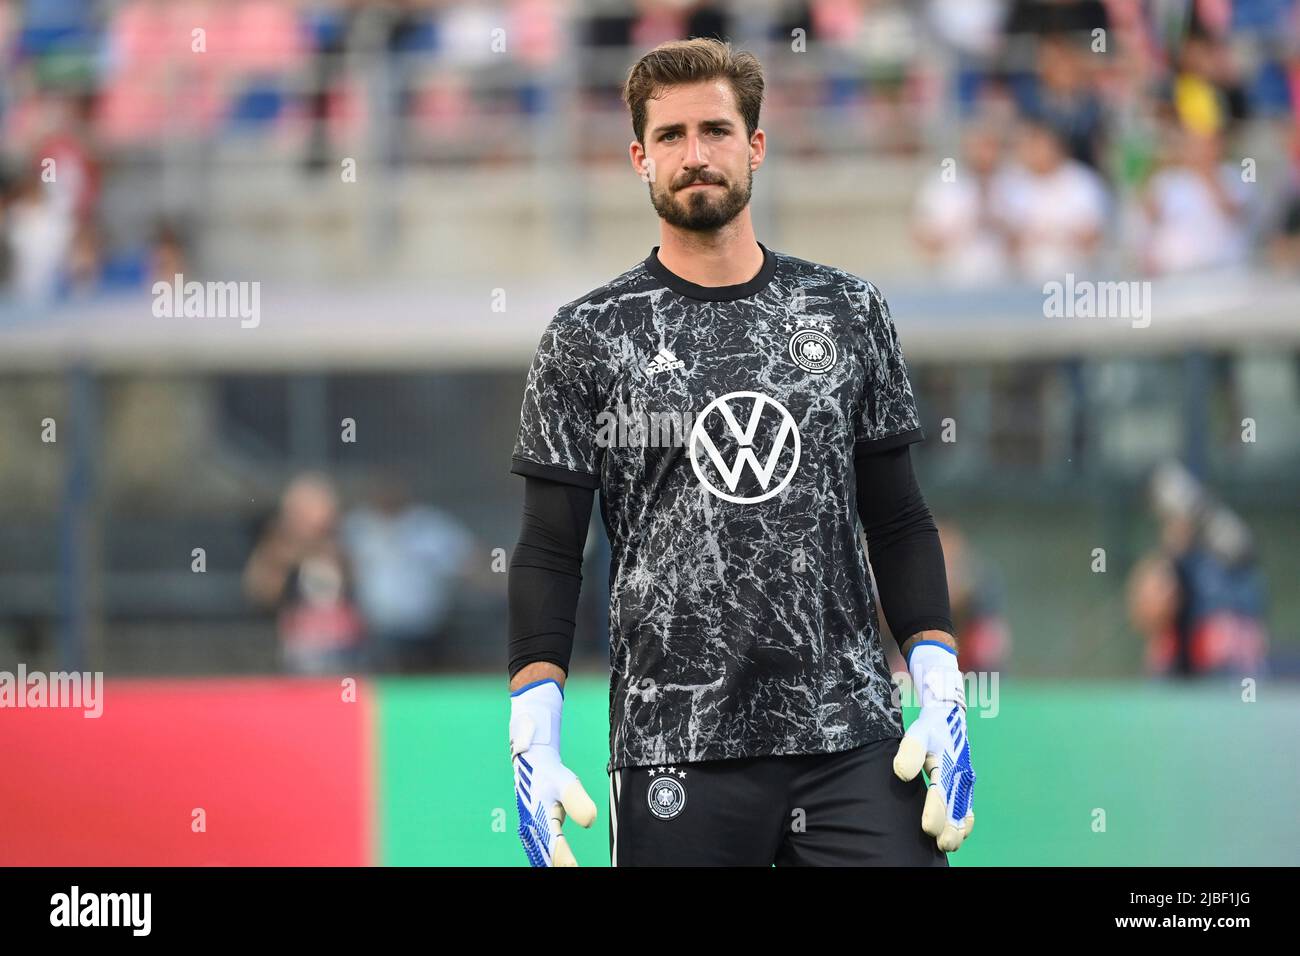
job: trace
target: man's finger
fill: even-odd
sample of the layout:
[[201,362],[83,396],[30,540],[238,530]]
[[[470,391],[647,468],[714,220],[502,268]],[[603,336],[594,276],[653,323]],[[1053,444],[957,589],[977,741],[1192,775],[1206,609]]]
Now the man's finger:
[[579,781],[575,778],[566,787],[561,797],[564,809],[568,816],[584,828],[589,828],[595,820],[597,813],[596,806]]
[[551,865],[555,867],[576,867],[578,864],[567,841],[562,832],[562,827],[567,813],[559,802],[551,803],[548,813],[549,825],[552,837]]
[[921,770],[926,758],[926,748],[917,735],[905,734],[901,742],[893,763],[894,771],[899,778],[905,781],[913,780]]
[[554,838],[553,853],[553,867],[578,867],[578,864],[570,848],[567,840],[561,833],[557,833]]
[[943,831],[937,839],[938,848],[945,853],[955,852],[960,846],[963,840],[964,835],[961,830],[949,824],[946,824]]
[[932,837],[939,838],[944,831],[947,820],[947,811],[946,802],[942,788],[936,780],[928,786],[922,819],[922,829]]
[[937,782],[935,771],[940,765],[939,756],[933,752],[927,752],[923,768],[928,780],[933,782]]
[[951,822],[946,823],[942,832],[938,839],[938,847],[945,852],[955,852],[969,835],[970,829],[973,825],[973,818],[968,816],[961,827],[954,826]]

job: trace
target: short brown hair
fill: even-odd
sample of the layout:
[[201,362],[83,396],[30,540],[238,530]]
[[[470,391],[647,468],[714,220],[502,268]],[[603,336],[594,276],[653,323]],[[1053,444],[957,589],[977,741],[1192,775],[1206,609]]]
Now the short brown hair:
[[665,42],[644,55],[629,71],[623,90],[623,99],[631,112],[633,126],[637,141],[643,143],[647,116],[647,101],[658,96],[668,86],[724,78],[729,81],[749,137],[757,130],[764,89],[761,63],[752,53],[732,50],[730,44],[709,37]]

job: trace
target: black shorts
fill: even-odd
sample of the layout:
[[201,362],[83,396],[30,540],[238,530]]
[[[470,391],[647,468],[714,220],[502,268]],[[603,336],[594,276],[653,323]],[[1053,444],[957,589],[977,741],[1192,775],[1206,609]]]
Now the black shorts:
[[891,766],[901,740],[893,737],[840,753],[751,757],[652,767],[618,768],[610,774],[609,834],[612,866],[729,866],[820,865],[947,866],[947,857],[920,827],[926,791],[921,775],[909,783],[898,779]]

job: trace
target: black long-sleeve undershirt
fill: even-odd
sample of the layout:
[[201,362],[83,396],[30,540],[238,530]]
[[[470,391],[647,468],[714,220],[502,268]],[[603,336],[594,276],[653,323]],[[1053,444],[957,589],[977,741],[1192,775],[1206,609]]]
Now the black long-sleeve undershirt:
[[879,452],[861,451],[855,455],[857,508],[867,540],[869,558],[886,622],[900,647],[910,636],[925,630],[938,630],[953,634],[945,562],[938,531],[915,477],[907,445]]
[[523,519],[520,537],[510,559],[508,590],[509,674],[511,678],[528,663],[549,662],[567,671],[571,655],[580,587],[582,560],[594,498],[593,489],[531,476],[525,478]]
[[[594,490],[543,478],[526,476],[521,536],[511,557],[508,586],[509,628],[509,677],[531,662],[548,662],[568,671],[572,650],[583,555],[594,498]],[[869,554],[885,619],[900,645],[913,634],[930,629],[952,632],[945,566],[937,529],[917,484],[907,445],[883,451],[861,451],[855,456],[857,509],[867,540]]]

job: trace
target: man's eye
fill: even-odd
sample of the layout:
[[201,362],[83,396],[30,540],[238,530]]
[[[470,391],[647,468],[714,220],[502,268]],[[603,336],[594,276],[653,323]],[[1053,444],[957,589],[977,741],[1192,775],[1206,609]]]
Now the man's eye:
[[672,137],[679,135],[676,133],[668,133],[661,136],[661,141],[668,141]]

